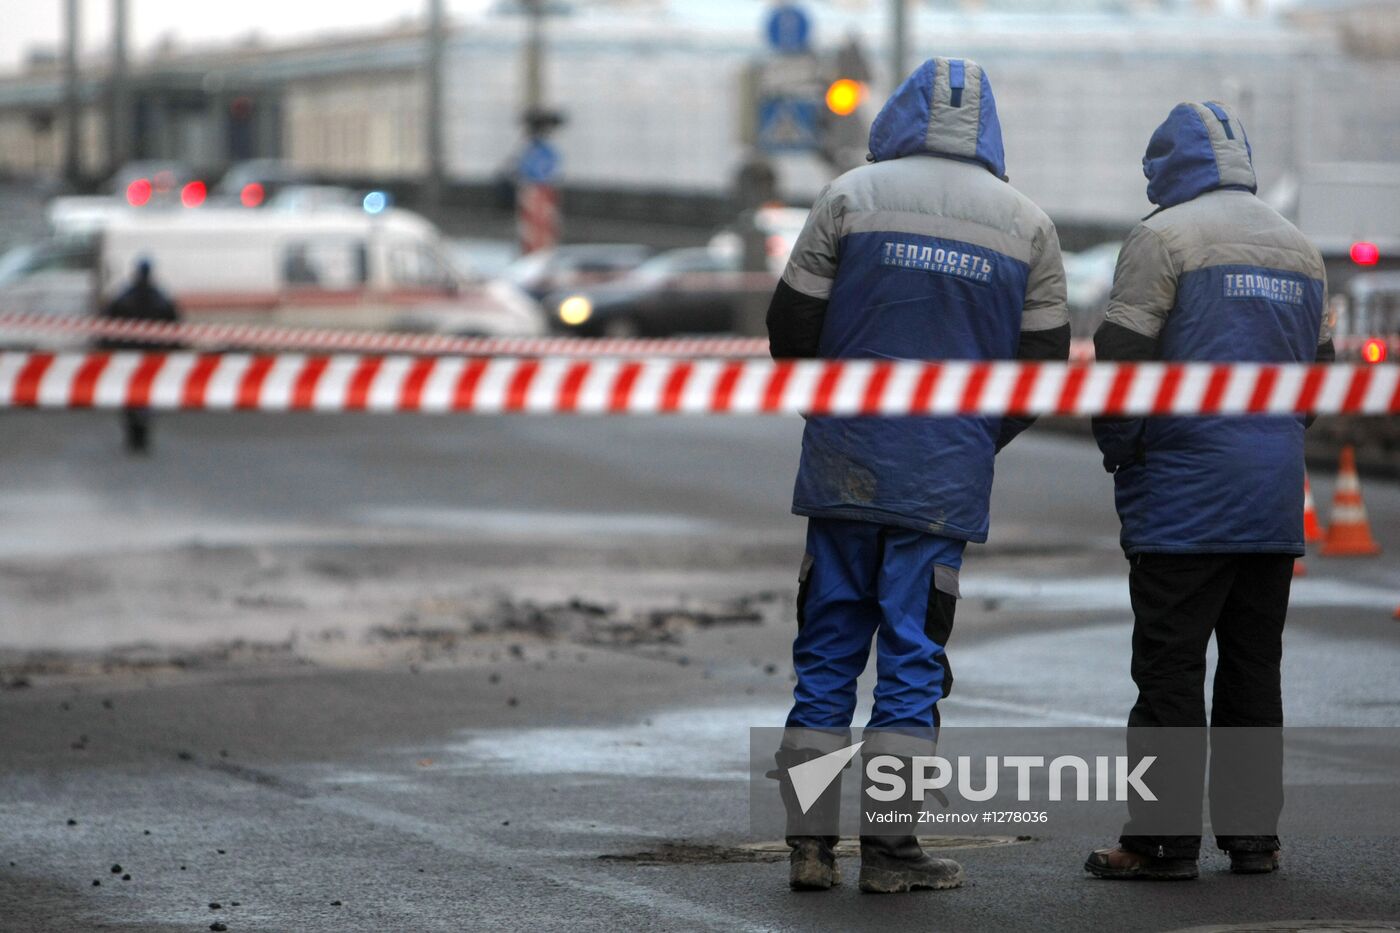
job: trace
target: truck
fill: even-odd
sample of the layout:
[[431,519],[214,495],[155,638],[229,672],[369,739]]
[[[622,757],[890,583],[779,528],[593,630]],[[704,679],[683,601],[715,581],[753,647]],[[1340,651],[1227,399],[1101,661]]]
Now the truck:
[[183,318],[191,322],[272,324],[305,327],[401,330],[469,336],[538,336],[546,331],[538,303],[508,281],[482,279],[458,270],[447,257],[437,229],[423,217],[394,207],[375,212],[345,209],[275,212],[216,207],[190,210],[112,212],[87,235],[70,232],[20,250],[0,261],[0,311],[65,314],[94,313],[125,287],[138,261],[150,261],[157,284],[178,303]]

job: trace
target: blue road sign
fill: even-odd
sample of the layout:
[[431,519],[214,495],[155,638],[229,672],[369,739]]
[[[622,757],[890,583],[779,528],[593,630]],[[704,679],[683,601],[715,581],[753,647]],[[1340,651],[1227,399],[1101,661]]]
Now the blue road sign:
[[815,100],[802,97],[770,97],[760,102],[757,138],[759,148],[770,153],[813,151],[818,147],[818,106]]
[[534,140],[527,148],[521,157],[519,164],[520,175],[527,181],[537,184],[545,184],[553,181],[559,169],[560,159],[558,151],[544,141]]
[[794,4],[784,4],[774,9],[767,22],[766,33],[769,44],[779,54],[803,54],[810,50],[812,27],[811,19],[804,9]]

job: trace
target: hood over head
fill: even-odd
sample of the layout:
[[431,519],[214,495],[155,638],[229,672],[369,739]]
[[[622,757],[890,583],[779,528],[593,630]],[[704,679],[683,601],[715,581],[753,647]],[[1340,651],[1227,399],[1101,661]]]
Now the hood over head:
[[1238,188],[1253,192],[1257,190],[1257,181],[1252,164],[1252,152],[1245,129],[1232,108],[1215,101],[1202,103],[1179,103],[1153,134],[1143,160],[1143,171],[1148,180],[1147,195],[1152,203],[1165,208],[1189,201],[1208,191],[1223,188]]
[[935,58],[924,63],[896,90],[874,121],[869,139],[872,161],[886,161],[914,155],[935,155],[980,163],[998,177],[1005,178],[1005,162],[1002,135],[991,85],[983,69],[972,60]]

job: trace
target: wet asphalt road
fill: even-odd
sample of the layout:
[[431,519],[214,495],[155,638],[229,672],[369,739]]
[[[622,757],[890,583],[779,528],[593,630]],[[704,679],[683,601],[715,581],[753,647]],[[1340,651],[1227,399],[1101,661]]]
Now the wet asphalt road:
[[[959,891],[876,900],[850,885],[823,895],[790,895],[783,864],[731,862],[719,847],[684,865],[599,857],[661,851],[670,842],[729,848],[747,838],[746,728],[781,723],[790,686],[785,653],[802,525],[785,513],[800,423],[784,420],[652,421],[465,420],[201,416],[164,418],[151,460],[123,459],[110,416],[0,416],[0,665],[0,930],[335,930],[587,929],[1174,930],[1198,925],[1315,919],[1400,921],[1395,839],[1292,840],[1282,875],[1239,879],[1212,855],[1192,885],[1113,884],[1086,880],[1078,866],[1095,839],[1047,835],[1020,844],[958,851],[971,883]],[[1125,564],[1115,551],[1109,484],[1088,444],[1043,433],[1020,440],[1000,463],[992,544],[970,552],[953,648],[959,691],[943,707],[948,724],[1087,725],[1115,723],[1129,706]],[[1400,625],[1389,618],[1400,597],[1400,488],[1367,482],[1367,503],[1388,557],[1352,563],[1314,559],[1296,590],[1286,652],[1286,713],[1293,724],[1400,725]],[[469,627],[483,592],[498,600],[700,608],[749,594],[763,607],[761,622],[685,626],[674,639],[576,637],[575,631]],[[1331,479],[1313,477],[1322,502]]]

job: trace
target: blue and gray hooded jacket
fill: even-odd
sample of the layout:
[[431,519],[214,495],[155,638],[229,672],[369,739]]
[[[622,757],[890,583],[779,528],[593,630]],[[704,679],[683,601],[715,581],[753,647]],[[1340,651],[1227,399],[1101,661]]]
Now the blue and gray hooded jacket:
[[[1325,274],[1320,254],[1294,226],[1254,196],[1256,182],[1246,130],[1231,109],[1217,102],[1178,104],[1152,136],[1143,163],[1149,198],[1159,209],[1130,233],[1120,253],[1105,321],[1094,338],[1100,360],[1235,361],[1270,363],[1311,362],[1334,355],[1324,318]],[[1107,469],[1114,473],[1123,547],[1127,553],[1303,553],[1303,420],[1291,417],[1095,419],[1095,432]]]
[[[1006,183],[1001,132],[990,83],[980,67],[968,60],[938,58],[926,62],[901,85],[874,121],[869,141],[872,163],[841,176],[822,192],[796,245],[768,315],[773,356],[924,360],[1065,359],[1070,345],[1064,275],[1056,230],[1044,212]],[[792,511],[805,516],[873,521],[968,541],[986,541],[995,452],[1030,422],[995,418],[813,418],[807,422]]]

